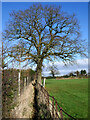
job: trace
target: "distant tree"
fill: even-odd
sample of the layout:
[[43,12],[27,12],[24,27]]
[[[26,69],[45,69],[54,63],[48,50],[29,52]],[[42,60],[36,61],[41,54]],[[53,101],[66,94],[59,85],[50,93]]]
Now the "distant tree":
[[40,5],[34,5],[29,8],[25,10],[13,11],[12,12],[10,15],[10,19],[8,22],[7,28],[6,29],[3,33],[3,39],[4,43],[7,47],[7,51],[6,55],[20,62],[28,61],[28,64],[34,63],[34,66],[36,63],[37,67],[37,79],[41,84],[41,77],[42,67],[44,60],[49,60],[60,59],[64,62],[68,62],[66,61],[72,62],[77,54],[81,55],[85,55],[85,51],[83,41],[80,37],[80,29],[78,21],[75,15],[70,15],[66,13],[61,10],[61,7],[49,6],[47,5],[43,7],[43,6],[39,4]]
[[54,76],[60,74],[60,73],[55,65],[54,64],[51,66],[49,66],[50,75],[52,75],[52,77],[56,77]]
[[68,75],[64,75],[61,77],[67,78],[70,76]]
[[85,76],[87,72],[85,71],[87,70],[81,70],[80,72],[83,77],[84,74]]
[[70,71],[69,76],[74,76],[74,74],[75,73],[71,72]]
[[81,72],[77,71],[75,72],[75,73],[78,78],[80,73]]

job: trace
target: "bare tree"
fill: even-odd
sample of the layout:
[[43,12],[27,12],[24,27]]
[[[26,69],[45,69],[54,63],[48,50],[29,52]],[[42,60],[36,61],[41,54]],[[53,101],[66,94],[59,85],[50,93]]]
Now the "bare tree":
[[60,74],[57,68],[53,63],[50,67],[49,65],[50,75],[51,73],[52,77],[56,77],[54,76]]
[[80,73],[78,70],[76,71],[75,72],[76,76],[79,77]]
[[[60,58],[63,62],[70,61],[72,62],[76,55],[79,54],[81,55],[84,54],[84,49],[82,41],[80,38],[80,29],[78,21],[75,15],[70,15],[66,13],[64,13],[61,9],[61,7],[47,6],[43,7],[43,6],[39,4],[40,5],[34,5],[31,7],[25,10],[13,11],[12,12],[10,15],[10,19],[8,23],[7,27],[3,35],[3,39],[6,45],[8,46],[7,49],[8,56],[12,57],[13,58],[18,61],[23,62],[28,60],[30,65],[32,63],[33,63],[37,65],[37,79],[40,83],[41,81],[41,77],[42,65],[45,59],[48,60],[52,60]],[[19,55],[21,54],[21,58],[22,59],[19,59]],[[20,52],[19,50],[21,47],[21,53]],[[20,44],[21,46],[18,45]]]
[[70,77],[74,76],[74,72],[70,72],[69,75]]

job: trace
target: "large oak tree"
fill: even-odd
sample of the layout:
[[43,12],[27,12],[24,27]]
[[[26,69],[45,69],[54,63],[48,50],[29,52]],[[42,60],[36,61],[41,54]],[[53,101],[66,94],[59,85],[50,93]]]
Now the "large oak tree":
[[44,7],[40,4],[38,5],[34,5],[29,8],[25,10],[13,11],[12,12],[10,15],[10,19],[8,22],[8,24],[6,30],[4,31],[3,38],[4,42],[7,46],[7,55],[15,59],[16,61],[23,62],[28,60],[29,61],[28,64],[32,63],[32,62],[37,65],[37,78],[38,82],[41,82],[41,76],[42,66],[45,59],[49,60],[55,58],[55,59],[59,58],[64,61],[62,62],[68,61],[72,61],[74,57],[78,54],[84,54],[84,49],[82,41],[80,38],[80,29],[78,21],[75,15],[70,15],[66,13],[61,10],[61,7],[48,6],[44,6]]

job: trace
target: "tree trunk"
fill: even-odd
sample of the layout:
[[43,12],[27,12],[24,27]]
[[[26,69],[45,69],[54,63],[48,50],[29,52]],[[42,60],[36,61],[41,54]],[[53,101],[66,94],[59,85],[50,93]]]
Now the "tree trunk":
[[37,81],[38,82],[41,84],[42,84],[41,78],[41,74],[42,70],[41,67],[42,67],[41,63],[37,65],[37,71],[36,69],[37,75],[36,77]]
[[53,79],[55,76],[53,71],[52,74]]
[[45,87],[45,83],[46,79],[45,77],[43,80],[43,87]]
[[41,79],[41,70],[38,70],[37,73],[37,81],[41,84],[42,84]]

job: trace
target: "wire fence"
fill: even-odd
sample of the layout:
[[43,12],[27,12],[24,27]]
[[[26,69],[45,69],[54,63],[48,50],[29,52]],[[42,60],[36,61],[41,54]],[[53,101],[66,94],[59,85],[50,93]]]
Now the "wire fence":
[[41,93],[42,91],[42,98],[44,99],[45,103],[51,114],[52,118],[58,119],[63,120],[61,119],[67,118],[67,120],[70,119],[76,120],[77,119],[73,117],[63,110],[61,106],[59,105],[57,101],[54,97],[54,96],[49,95],[49,94],[46,90],[41,84],[36,81],[37,89],[38,87]]

